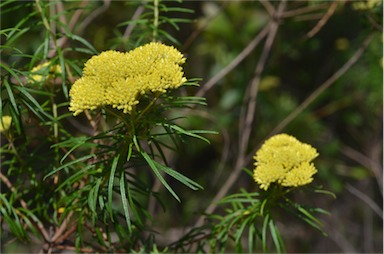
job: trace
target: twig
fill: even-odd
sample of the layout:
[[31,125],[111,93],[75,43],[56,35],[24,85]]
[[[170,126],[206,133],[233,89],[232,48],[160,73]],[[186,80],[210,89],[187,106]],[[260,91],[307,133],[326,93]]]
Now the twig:
[[341,152],[349,158],[357,162],[364,167],[371,170],[373,174],[374,174],[380,188],[380,189],[382,193],[382,174],[381,176],[382,168],[379,167],[381,166],[376,166],[377,163],[367,156],[355,150],[348,146],[344,146],[341,150]]
[[82,22],[77,31],[78,33],[82,33],[83,30],[96,18],[101,14],[106,11],[109,7],[111,2],[111,0],[103,0],[103,5],[100,7],[96,9],[91,13],[90,13],[86,19]]
[[[46,242],[50,242],[50,238],[47,232],[44,227],[41,223],[40,221],[34,219],[34,217],[32,217],[32,218],[43,237]],[[0,172],[0,178],[13,193],[16,193],[16,190],[12,184],[7,177]],[[28,206],[25,201],[21,198],[20,199],[19,197],[21,206],[26,210],[29,210]]]
[[324,15],[319,21],[313,29],[307,33],[307,37],[310,38],[312,37],[320,31],[320,30],[326,23],[333,14],[337,8],[338,2],[336,1],[332,3],[327,11]]
[[91,248],[85,248],[87,247],[82,248],[78,248],[78,250],[75,246],[63,245],[59,245],[54,247],[57,249],[64,250],[78,251],[80,251],[80,253],[95,253],[95,251]]
[[325,9],[330,5],[327,3],[325,4],[324,4],[316,6],[310,6],[296,9],[292,10],[285,11],[282,15],[282,18],[295,17],[299,15],[304,14],[315,11]]
[[240,52],[238,56],[228,65],[217,74],[205,83],[201,88],[196,94],[195,97],[200,97],[204,96],[207,91],[213,88],[214,85],[231,71],[249,55],[260,42],[267,34],[269,30],[269,26],[267,25],[263,30],[259,32],[255,38],[250,42],[244,50]]
[[[126,28],[123,37],[123,39],[128,40],[133,30],[136,25],[136,23],[130,23]],[[131,19],[131,21],[137,20],[141,15],[145,9],[146,8],[142,5],[138,7],[134,13]]]
[[63,221],[59,228],[57,229],[56,230],[56,231],[53,237],[52,238],[52,242],[56,242],[56,241],[63,233],[66,229],[68,225],[69,221],[73,214],[73,211],[71,211],[68,215]]
[[223,146],[220,161],[217,170],[213,179],[212,180],[211,185],[216,185],[219,180],[220,179],[226,165],[227,165],[228,157],[230,150],[230,143],[231,145],[230,135],[228,131],[229,130],[224,129],[219,132],[222,134],[223,138]]
[[383,210],[369,197],[362,192],[355,188],[349,184],[347,184],[346,187],[347,190],[360,199],[368,205],[379,217],[383,219]]
[[350,69],[357,61],[361,56],[373,38],[373,34],[370,34],[364,41],[360,47],[350,59],[336,72],[327,80],[321,85],[310,95],[293,111],[282,121],[273,129],[267,137],[269,137],[279,132],[284,129],[287,125],[301,113],[321,94]]
[[79,6],[79,9],[75,11],[75,12],[72,16],[71,20],[69,24],[69,29],[72,30],[73,30],[78,21],[80,17],[84,12],[84,7],[88,6],[89,0],[83,0]]
[[220,6],[214,14],[208,16],[203,22],[203,24],[202,24],[195,29],[192,33],[185,41],[181,48],[181,51],[184,51],[191,46],[193,42],[198,36],[200,34],[207,28],[211,21],[213,21],[222,11],[227,5],[229,2],[230,1],[226,1]]
[[76,231],[78,224],[77,226],[77,222],[74,222],[72,226],[71,226],[69,230],[68,230],[55,240],[55,243],[60,243],[66,240],[72,233]]
[[[273,18],[267,26],[268,28],[268,36],[264,45],[263,51],[255,70],[255,75],[250,85],[249,94],[248,92],[249,98],[246,113],[244,121],[240,120],[240,124],[243,125],[245,129],[239,128],[244,131],[240,138],[239,147],[239,151],[236,162],[235,169],[213,199],[211,203],[205,211],[205,215],[211,213],[216,209],[218,201],[223,198],[235,182],[239,176],[244,165],[245,159],[245,152],[248,145],[251,131],[251,127],[254,117],[255,108],[256,104],[256,99],[258,87],[260,80],[261,74],[263,70],[277,32],[279,25],[278,20],[284,9],[287,2],[283,0],[279,5],[276,14],[275,18]],[[204,216],[201,216],[197,222],[197,226],[203,225]]]
[[271,3],[267,0],[263,0],[259,2],[264,6],[264,7],[267,11],[272,18],[275,13],[276,13],[275,9]]

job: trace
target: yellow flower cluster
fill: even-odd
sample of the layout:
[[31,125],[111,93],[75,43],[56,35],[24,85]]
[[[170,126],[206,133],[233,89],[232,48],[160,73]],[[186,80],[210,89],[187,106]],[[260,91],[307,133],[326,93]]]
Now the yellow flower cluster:
[[259,184],[261,189],[267,190],[269,188],[270,184],[275,182],[286,187],[295,187],[307,184],[313,181],[312,177],[317,171],[311,161],[318,156],[317,150],[308,144],[302,143],[292,136],[285,134],[279,134],[268,139],[256,153],[254,157],[255,161],[254,180]]
[[[46,79],[50,79],[54,78],[56,73],[61,73],[61,69],[60,65],[51,65],[50,67],[51,62],[44,62],[46,63],[40,64],[38,65],[31,70],[31,73],[33,73],[30,77],[29,83],[38,82],[39,82],[43,81],[46,76]],[[47,71],[47,67],[49,67],[50,66],[49,71],[48,69]]]
[[12,118],[11,116],[3,116],[1,120],[0,121],[0,132],[5,132],[9,130],[10,126],[11,126]]
[[139,95],[151,92],[165,93],[169,89],[173,89],[177,88],[187,81],[182,70],[181,66],[185,61],[183,55],[174,47],[155,42],[153,42],[124,53],[111,50],[103,52],[100,55],[94,56],[86,62],[83,71],[83,76],[74,83],[70,91],[71,100],[69,109],[76,115],[87,109],[92,110],[100,106],[109,105],[126,113],[130,113],[134,105],[139,103]]

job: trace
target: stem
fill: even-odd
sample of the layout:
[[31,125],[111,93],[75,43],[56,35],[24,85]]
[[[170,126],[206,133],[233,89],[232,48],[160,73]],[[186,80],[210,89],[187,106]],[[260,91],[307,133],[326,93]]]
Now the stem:
[[160,96],[160,94],[157,94],[152,100],[146,107],[138,116],[136,119],[137,120],[141,118],[154,104]]
[[159,15],[159,11],[158,7],[159,3],[159,0],[154,0],[154,14],[153,27],[154,25],[153,32],[153,39],[151,40],[155,41],[158,36],[158,31]]

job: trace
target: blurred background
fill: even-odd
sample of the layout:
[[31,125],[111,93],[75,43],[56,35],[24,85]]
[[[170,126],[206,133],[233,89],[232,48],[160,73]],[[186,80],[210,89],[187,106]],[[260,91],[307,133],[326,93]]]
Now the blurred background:
[[[382,1],[314,1],[288,1],[277,21],[277,29],[261,69],[257,92],[255,112],[243,167],[253,170],[252,154],[273,131],[288,133],[317,148],[320,155],[315,161],[318,173],[313,184],[336,193],[336,199],[322,195],[314,196],[297,195],[297,200],[328,210],[332,215],[321,215],[327,237],[287,215],[281,214],[278,226],[286,242],[287,252],[338,253],[377,253],[383,251],[383,142],[383,60]],[[241,121],[256,69],[266,49],[265,37],[255,44],[255,39],[267,26],[272,14],[281,6],[279,1],[264,2],[256,1],[186,1],[182,3],[164,2],[168,7],[179,7],[191,9],[192,13],[166,12],[160,15],[190,20],[179,24],[179,30],[168,23],[162,28],[173,36],[178,42],[164,38],[164,43],[174,45],[185,54],[187,61],[184,67],[187,78],[201,78],[199,87],[186,89],[181,92],[192,95],[197,94],[206,97],[208,106],[189,111],[183,125],[192,129],[208,129],[218,131],[219,135],[210,135],[211,145],[187,138],[181,152],[169,155],[172,166],[202,185],[205,190],[196,192],[188,189],[176,182],[171,182],[183,203],[168,198],[168,192],[163,192],[166,202],[166,212],[156,205],[151,208],[156,215],[154,226],[162,233],[159,239],[167,242],[177,240],[184,228],[192,226],[233,173],[239,151],[239,140],[242,134]],[[83,3],[87,2],[83,18],[73,30],[100,51],[111,49],[128,51],[141,41],[146,43],[146,37],[140,33],[140,24],[131,27],[126,21],[133,20],[138,12],[143,11],[137,1],[79,1],[65,3],[66,9],[77,8]],[[25,53],[33,54],[44,36],[42,30],[32,28],[14,45]],[[2,28],[14,26],[34,9],[33,4],[16,9],[16,2],[14,11],[1,14]],[[242,171],[228,190],[228,194],[237,192],[242,188],[252,192],[259,189],[251,177]],[[3,54],[2,61],[26,69],[29,63],[19,56]],[[312,95],[316,97],[288,122],[282,122]],[[66,57],[82,61],[85,57],[79,53],[70,53]],[[346,72],[330,81],[343,67]],[[349,65],[345,64],[355,56],[356,62]],[[322,93],[312,94],[322,88]]]

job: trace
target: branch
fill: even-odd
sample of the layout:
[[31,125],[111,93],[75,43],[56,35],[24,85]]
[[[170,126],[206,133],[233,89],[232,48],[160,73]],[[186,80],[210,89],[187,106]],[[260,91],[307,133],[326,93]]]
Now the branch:
[[368,205],[379,217],[383,219],[383,210],[369,197],[359,190],[355,188],[349,184],[347,184],[346,187],[347,190],[354,195],[360,199]]
[[273,129],[267,137],[269,137],[276,134],[282,130],[294,119],[301,113],[321,94],[343,75],[356,63],[370,43],[373,37],[373,34],[370,34],[364,41],[360,47],[350,59],[335,73],[327,80],[321,85],[304,101],[279,124]]
[[332,3],[327,11],[322,18],[321,18],[313,29],[307,33],[307,38],[311,38],[312,37],[320,31],[320,30],[326,23],[333,14],[335,11],[337,7],[338,2],[336,1]]
[[201,88],[196,94],[195,97],[200,97],[204,96],[207,91],[213,88],[214,85],[231,71],[247,57],[254,49],[267,34],[269,30],[269,25],[267,25],[263,30],[258,33],[256,37],[248,44],[244,50],[240,52],[238,56],[228,65],[217,74],[204,84]]
[[[32,217],[32,220],[38,225],[36,225],[40,232],[46,242],[50,242],[50,239],[49,235],[40,221],[36,220],[35,217]],[[3,182],[12,192],[16,194],[16,190],[12,184],[7,177],[0,172],[0,178]],[[26,210],[29,210],[28,206],[25,201],[21,198],[20,199],[20,203],[22,207]]]
[[[213,199],[211,203],[205,211],[205,215],[211,213],[215,210],[217,206],[217,202],[224,197],[240,175],[241,170],[245,163],[245,152],[248,146],[250,134],[255,112],[257,92],[260,81],[260,78],[277,32],[279,25],[278,21],[284,9],[286,4],[286,0],[283,0],[280,4],[274,18],[271,20],[267,26],[268,30],[268,36],[266,40],[262,54],[256,67],[254,78],[251,82],[248,95],[249,97],[244,100],[248,100],[247,108],[245,118],[240,120],[240,125],[243,125],[244,129],[240,127],[240,131],[245,131],[242,133],[240,133],[239,152],[234,170],[230,176],[221,188]],[[202,215],[197,222],[197,226],[202,225],[204,217]]]

